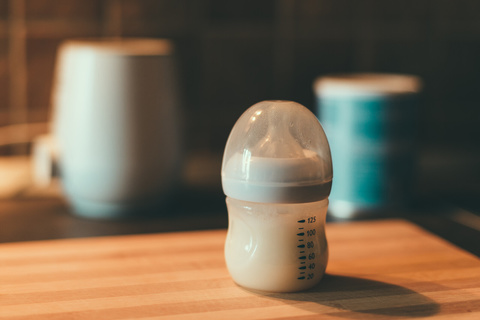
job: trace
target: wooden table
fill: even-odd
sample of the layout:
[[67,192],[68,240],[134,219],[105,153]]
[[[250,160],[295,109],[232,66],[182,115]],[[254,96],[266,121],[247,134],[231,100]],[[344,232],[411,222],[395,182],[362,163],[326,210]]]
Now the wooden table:
[[247,291],[235,285],[227,272],[223,256],[224,230],[42,241],[0,244],[0,319],[11,319],[229,319],[385,319],[425,317],[435,319],[480,319],[480,260],[475,257],[403,220],[383,220],[385,221],[327,224],[327,235],[330,245],[330,258],[326,276],[317,288],[308,292],[287,294],[265,294]]

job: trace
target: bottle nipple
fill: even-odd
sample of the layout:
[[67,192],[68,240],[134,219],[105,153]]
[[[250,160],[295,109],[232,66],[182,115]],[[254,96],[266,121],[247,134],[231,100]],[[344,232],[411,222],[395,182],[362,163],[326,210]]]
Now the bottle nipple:
[[258,156],[266,158],[299,158],[304,157],[304,150],[296,140],[292,136],[289,129],[293,124],[290,115],[291,102],[285,101],[272,101],[271,111],[267,121],[267,134],[251,149],[252,156]]

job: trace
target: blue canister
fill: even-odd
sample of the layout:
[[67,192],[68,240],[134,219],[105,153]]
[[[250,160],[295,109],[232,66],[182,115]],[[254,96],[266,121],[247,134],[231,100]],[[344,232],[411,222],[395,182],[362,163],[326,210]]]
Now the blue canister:
[[330,144],[333,166],[334,176],[330,201],[330,213],[336,218],[350,218],[366,213],[373,213],[392,208],[401,208],[408,204],[412,195],[412,181],[414,168],[416,125],[418,109],[418,96],[421,86],[421,80],[415,76],[386,74],[347,74],[326,76],[317,79],[314,86],[318,104],[317,114],[324,128]]

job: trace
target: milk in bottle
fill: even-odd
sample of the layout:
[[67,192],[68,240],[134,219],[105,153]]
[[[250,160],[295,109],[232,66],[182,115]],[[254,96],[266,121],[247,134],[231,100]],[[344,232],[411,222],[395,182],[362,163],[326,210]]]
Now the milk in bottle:
[[322,128],[316,117],[302,105],[289,101],[263,101],[249,108],[239,119],[232,130],[226,145],[222,167],[222,185],[227,198],[227,205],[229,216],[229,227],[225,247],[225,256],[228,269],[233,279],[237,284],[252,289],[276,292],[293,292],[307,289],[316,285],[323,276],[328,261],[328,249],[325,234],[325,220],[332,178],[332,168],[330,152],[327,140]]

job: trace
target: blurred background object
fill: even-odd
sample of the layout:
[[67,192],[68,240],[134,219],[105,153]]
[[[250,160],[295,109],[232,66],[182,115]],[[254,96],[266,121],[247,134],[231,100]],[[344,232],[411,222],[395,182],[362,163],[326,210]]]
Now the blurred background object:
[[176,44],[181,75],[185,110],[184,114],[186,150],[183,180],[186,186],[195,190],[213,190],[224,209],[220,180],[221,158],[227,137],[236,120],[248,106],[265,99],[281,99],[297,101],[314,111],[314,94],[311,86],[315,78],[329,73],[374,72],[413,74],[422,78],[425,84],[419,110],[419,173],[415,192],[420,197],[455,198],[478,203],[480,186],[480,113],[478,92],[480,74],[480,2],[475,0],[415,0],[393,1],[369,0],[267,0],[261,1],[185,0],[0,0],[0,139],[5,142],[0,147],[0,155],[7,156],[29,154],[29,140],[43,131],[30,132],[50,120],[50,99],[56,50],[61,42],[69,38],[111,36],[169,38]]
[[63,43],[58,52],[52,100],[53,118],[51,143],[58,160],[58,167],[65,195],[74,212],[79,215],[92,218],[115,218],[135,216],[153,211],[158,212],[166,198],[172,193],[179,176],[182,143],[180,136],[182,125],[179,119],[181,111],[174,46],[170,41],[163,39],[139,38],[91,38],[80,40],[70,40]]
[[410,211],[415,177],[416,149],[418,127],[417,122],[419,108],[418,97],[421,90],[421,80],[415,76],[383,73],[352,73],[329,75],[318,78],[314,84],[317,99],[317,115],[323,125],[329,141],[335,178],[330,199],[330,213],[337,218],[352,218],[367,214],[379,214],[394,210]]

